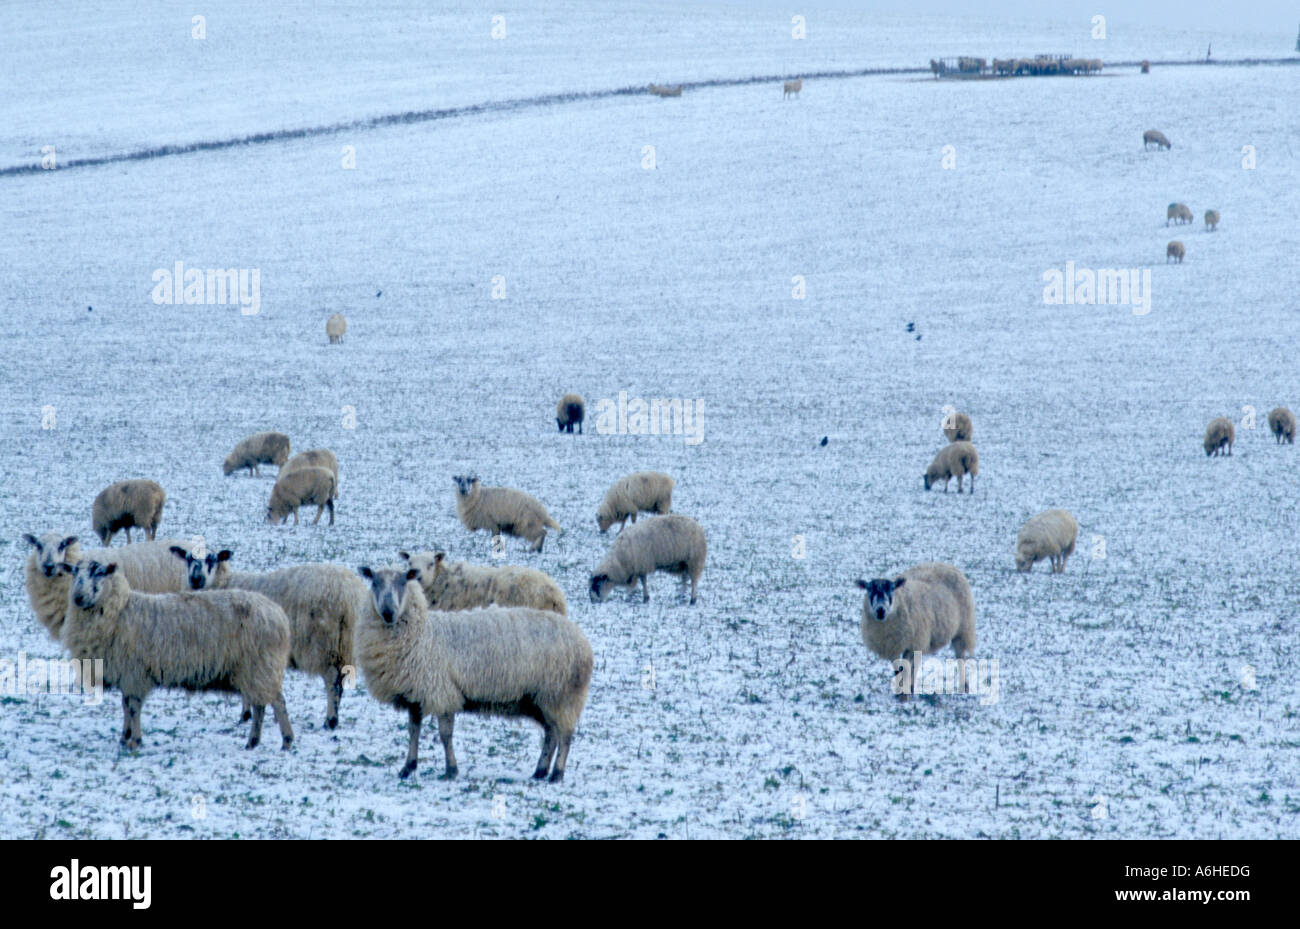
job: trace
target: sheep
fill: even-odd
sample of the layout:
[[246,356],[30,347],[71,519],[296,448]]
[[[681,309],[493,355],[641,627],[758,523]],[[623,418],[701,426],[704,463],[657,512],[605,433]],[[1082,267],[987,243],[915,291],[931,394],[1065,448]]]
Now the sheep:
[[130,543],[130,528],[137,527],[143,530],[150,541],[154,540],[166,497],[165,492],[161,486],[152,480],[133,479],[117,482],[104,489],[95,497],[92,507],[92,526],[104,546],[108,547],[114,534],[120,529],[125,529],[127,542]]
[[618,522],[621,531],[629,517],[634,525],[641,510],[665,515],[671,511],[672,494],[675,484],[674,479],[668,475],[660,472],[643,471],[626,476],[615,483],[608,489],[597,511],[597,525],[603,535],[613,523]]
[[1185,246],[1181,241],[1173,240],[1168,243],[1166,254],[1168,264],[1171,257],[1178,263],[1182,263],[1185,255]]
[[1235,440],[1235,429],[1231,420],[1225,417],[1219,417],[1212,420],[1207,427],[1204,438],[1203,444],[1207,457],[1223,454],[1223,446],[1227,447],[1227,455],[1232,456],[1232,445]]
[[582,434],[582,424],[585,417],[585,404],[582,397],[575,393],[568,393],[561,398],[557,404],[556,413],[556,420],[559,432],[573,433],[576,425],[578,434]]
[[792,95],[798,96],[802,88],[802,78],[784,82],[783,95],[783,99],[787,98]]
[[[345,669],[354,665],[353,639],[358,620],[366,608],[367,588],[347,567],[328,564],[301,564],[266,573],[234,572],[229,564],[233,553],[227,549],[200,557],[174,546],[170,553],[182,561],[192,590],[244,590],[263,595],[278,605],[286,613],[291,629],[291,641],[288,666],[324,680],[327,699],[325,729],[336,729]],[[249,718],[249,706],[245,701],[240,722]]]
[[[1150,74],[1150,60],[1142,60],[1140,63],[1140,73],[1145,74]],[[1144,136],[1144,144],[1145,142],[1145,134]]]
[[267,509],[267,522],[272,523],[286,523],[289,513],[293,514],[297,526],[299,522],[298,509],[302,504],[315,504],[319,508],[312,525],[317,525],[323,512],[329,510],[329,525],[334,525],[334,500],[336,496],[337,482],[333,472],[326,468],[310,466],[300,468],[278,477],[273,487]]
[[246,438],[239,442],[223,462],[223,475],[228,476],[236,470],[246,468],[251,476],[260,474],[259,465],[264,464],[273,464],[281,468],[290,456],[291,447],[289,437],[283,433],[273,432],[262,432]]
[[995,74],[1004,75],[1010,73],[1014,67],[1014,60],[1002,60],[994,58],[992,62],[992,69]]
[[943,433],[950,443],[960,441],[971,441],[973,434],[973,428],[969,415],[958,412],[945,416],[942,425]]
[[1289,444],[1294,444],[1296,429],[1296,417],[1287,407],[1277,407],[1268,413],[1268,424],[1276,440],[1276,444],[1281,444],[1284,440]]
[[974,494],[974,483],[979,470],[978,452],[969,441],[953,441],[937,453],[923,476],[924,487],[928,492],[941,478],[944,482],[944,491],[947,492],[949,482],[954,475],[958,481],[959,494],[963,491],[962,480],[964,475],[971,474],[970,493]]
[[337,344],[342,342],[347,328],[347,322],[344,316],[340,313],[335,313],[328,318],[326,328],[328,339],[330,344]]
[[682,93],[682,85],[678,85],[674,87],[668,86],[658,85],[651,83],[648,90],[651,94],[663,97],[680,97]]
[[1204,217],[1204,221],[1207,231],[1217,231],[1217,226],[1220,220],[1220,213],[1216,210],[1206,210]]
[[1193,213],[1186,204],[1174,202],[1167,205],[1167,227],[1172,220],[1177,224],[1191,224],[1193,221]]
[[130,751],[143,746],[141,710],[145,698],[157,687],[200,691],[213,690],[238,693],[253,706],[253,724],[246,747],[251,750],[259,743],[266,704],[272,705],[286,751],[292,745],[293,733],[282,693],[282,680],[290,649],[290,625],[283,611],[266,597],[246,591],[157,594],[134,592],[116,563],[105,565],[87,558],[74,567],[61,562],[59,570],[72,576],[65,623],[62,632],[63,642],[73,659],[102,659],[103,684],[122,691],[124,721],[121,743]]
[[1143,133],[1144,150],[1152,143],[1156,144],[1157,149],[1171,149],[1171,144],[1164,134],[1157,130],[1148,130]]
[[452,746],[455,713],[468,712],[531,718],[544,727],[543,747],[533,777],[558,782],[563,779],[572,738],[586,701],[594,660],[590,643],[576,624],[555,613],[524,608],[494,608],[429,614],[415,569],[373,569],[363,565],[357,571],[370,585],[370,603],[357,629],[356,651],[369,693],[377,700],[408,711],[409,754],[398,776],[405,779],[417,768],[420,729],[424,714],[436,715],[445,757],[445,779],[456,778],[459,769]]
[[[965,672],[965,659],[974,650],[976,643],[974,602],[969,583],[962,572],[951,564],[932,562],[914,566],[893,579],[856,580],[857,587],[865,591],[860,624],[862,640],[870,651],[896,665],[894,692],[902,700],[907,700],[913,689],[913,679],[923,656],[950,644],[958,660],[958,680],[964,692],[968,690]],[[909,651],[913,656],[910,662],[899,662]]]
[[1015,559],[1017,572],[1029,572],[1038,560],[1049,559],[1052,573],[1064,573],[1068,557],[1074,553],[1078,528],[1077,520],[1067,511],[1062,509],[1051,509],[1038,514],[1026,521],[1018,534]]
[[562,591],[552,578],[539,570],[517,565],[486,566],[474,565],[463,562],[447,563],[445,552],[423,552],[412,554],[401,550],[398,556],[416,571],[429,608],[440,611],[458,611],[490,606],[512,607],[520,606],[567,615],[567,604]]
[[337,458],[332,451],[325,449],[310,449],[295,454],[280,468],[279,477],[306,467],[319,467],[324,468],[332,472],[336,483],[334,496],[336,500],[339,496],[338,487],[339,468]]
[[545,506],[535,498],[519,490],[502,487],[483,487],[477,477],[458,476],[453,478],[456,485],[456,503],[458,516],[464,527],[472,532],[485,529],[494,535],[505,534],[522,538],[532,543],[532,551],[541,552],[549,527],[563,532],[561,527],[549,514]]
[[698,582],[704,568],[707,554],[707,544],[704,530],[696,520],[682,515],[671,514],[630,526],[617,536],[609,550],[590,578],[589,595],[592,602],[606,601],[614,586],[634,586],[637,580],[641,581],[644,603],[649,601],[647,577],[658,570],[681,575],[683,583],[689,578],[691,585],[689,603],[693,605],[697,602]]

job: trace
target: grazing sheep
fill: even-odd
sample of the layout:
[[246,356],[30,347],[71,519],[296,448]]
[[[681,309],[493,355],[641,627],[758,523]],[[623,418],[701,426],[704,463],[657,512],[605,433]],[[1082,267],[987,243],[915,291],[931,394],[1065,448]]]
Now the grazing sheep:
[[979,470],[978,454],[974,446],[968,441],[955,441],[939,451],[927,469],[923,477],[924,487],[927,491],[941,479],[944,483],[944,491],[947,492],[949,482],[953,477],[957,477],[959,494],[963,491],[962,480],[964,475],[971,474],[970,493],[974,494],[974,483]]
[[797,96],[800,92],[802,88],[802,78],[784,82],[784,86],[783,99],[793,95]]
[[1216,231],[1220,218],[1220,213],[1216,210],[1206,210],[1204,217],[1205,225],[1209,231]]
[[1223,447],[1227,447],[1227,455],[1232,456],[1232,445],[1235,440],[1235,429],[1231,420],[1225,417],[1219,417],[1212,420],[1207,427],[1203,442],[1203,446],[1208,457],[1223,454]]
[[942,425],[942,431],[946,438],[951,442],[965,441],[969,442],[973,436],[973,428],[969,415],[958,412],[944,417]]
[[286,751],[292,744],[293,733],[282,695],[282,681],[290,647],[290,627],[283,611],[264,596],[244,591],[161,594],[134,593],[117,564],[103,565],[93,560],[83,560],[75,568],[63,562],[58,569],[73,576],[62,638],[73,659],[103,659],[103,685],[117,687],[123,694],[124,723],[121,742],[130,751],[142,746],[141,704],[156,687],[201,691],[212,690],[239,693],[253,708],[253,725],[246,748],[252,749],[259,743],[266,704],[273,706]]
[[573,433],[576,425],[578,434],[582,434],[582,424],[585,417],[585,404],[582,397],[575,393],[570,393],[563,396],[557,404],[556,420],[559,431]]
[[337,458],[332,451],[325,449],[311,449],[295,454],[280,468],[279,477],[306,467],[319,467],[327,469],[333,473],[336,484],[334,498],[339,499],[338,486],[339,469]]
[[643,602],[649,602],[647,577],[658,570],[681,575],[682,581],[691,580],[690,604],[696,604],[699,579],[705,566],[707,546],[704,530],[696,520],[686,516],[671,514],[630,526],[617,536],[604,558],[590,578],[589,594],[593,603],[606,600],[614,586],[633,586],[639,578],[643,591]]
[[994,58],[992,61],[992,69],[995,74],[1004,75],[1011,73],[1014,67],[1015,62],[1011,59],[1006,60],[1002,60]]
[[[328,564],[302,564],[266,573],[234,572],[230,566],[231,551],[225,550],[199,558],[176,546],[170,553],[184,562],[190,588],[194,590],[243,590],[260,594],[275,602],[285,613],[292,629],[288,666],[324,680],[327,698],[325,729],[337,728],[345,668],[353,665],[353,638],[359,618],[366,610],[367,588],[347,567]],[[248,719],[249,707],[246,701],[240,721]]]
[[1028,572],[1038,560],[1049,559],[1052,573],[1063,573],[1069,556],[1074,553],[1078,527],[1077,521],[1067,510],[1053,509],[1037,514],[1024,524],[1018,535],[1015,560],[1017,571]]
[[242,440],[226,458],[223,464],[223,474],[228,476],[237,469],[248,468],[249,476],[260,475],[259,465],[264,464],[273,464],[281,468],[290,456],[290,440],[287,435],[276,432],[262,432]]
[[471,532],[484,529],[495,535],[504,534],[522,538],[532,543],[532,551],[538,552],[542,550],[548,527],[562,532],[561,526],[550,516],[545,506],[535,498],[519,490],[502,487],[483,487],[477,477],[458,476],[453,478],[456,485],[456,505],[460,522]]
[[161,517],[166,496],[162,486],[151,480],[133,479],[118,482],[102,490],[94,499],[92,509],[92,526],[104,546],[109,546],[112,537],[119,529],[125,529],[127,541],[130,545],[130,528],[137,527],[143,530],[149,540],[154,540]]
[[663,97],[680,97],[682,93],[682,85],[672,86],[657,85],[652,83],[648,86],[651,94]]
[[904,701],[911,694],[914,675],[919,669],[922,656],[950,644],[958,660],[958,679],[964,692],[969,690],[965,675],[965,660],[976,645],[975,616],[973,598],[968,581],[960,570],[949,564],[932,562],[913,566],[894,579],[856,580],[857,586],[865,592],[860,625],[862,640],[869,650],[895,665],[911,651],[913,658],[895,670],[895,694]]
[[1172,257],[1177,263],[1182,263],[1185,253],[1185,246],[1181,241],[1173,240],[1168,243],[1166,252],[1167,264]]
[[1294,444],[1296,429],[1296,417],[1287,407],[1277,407],[1268,413],[1268,424],[1276,440],[1276,444],[1281,444],[1284,440],[1290,444]]
[[424,552],[413,554],[403,551],[398,554],[416,572],[429,608],[441,611],[458,611],[491,606],[509,607],[520,606],[567,615],[567,603],[559,586],[545,573],[528,567],[512,565],[490,566],[473,565],[463,562],[447,562],[444,552]]
[[330,344],[334,344],[341,343],[347,328],[347,322],[344,316],[340,313],[334,313],[327,321],[326,331]]
[[604,534],[613,523],[618,522],[620,532],[629,518],[635,525],[639,511],[667,514],[671,511],[672,494],[675,484],[673,477],[660,472],[643,471],[623,477],[608,489],[597,511],[597,521],[600,532]]
[[446,761],[445,778],[453,778],[459,773],[452,742],[455,713],[466,712],[532,718],[544,727],[543,747],[533,777],[562,781],[571,741],[585,704],[594,662],[590,644],[577,625],[556,613],[525,608],[495,608],[458,612],[428,612],[415,569],[376,569],[363,566],[357,572],[370,583],[370,604],[356,631],[357,660],[365,675],[367,689],[375,699],[409,711],[407,759],[398,776],[406,778],[417,768],[419,735],[424,714],[436,715]]
[[1193,215],[1191,210],[1186,204],[1180,203],[1170,203],[1167,207],[1167,227],[1172,221],[1178,224],[1191,224],[1193,221]]
[[299,522],[298,509],[305,504],[315,504],[319,508],[312,525],[317,524],[323,512],[329,510],[329,525],[334,525],[334,500],[337,494],[337,483],[334,473],[327,468],[308,466],[279,476],[273,487],[267,509],[267,520],[271,523],[285,523],[290,512],[294,517],[296,526]]
[[1155,143],[1158,149],[1171,149],[1171,144],[1162,132],[1155,130],[1148,130],[1143,133],[1144,147],[1145,150],[1151,143]]

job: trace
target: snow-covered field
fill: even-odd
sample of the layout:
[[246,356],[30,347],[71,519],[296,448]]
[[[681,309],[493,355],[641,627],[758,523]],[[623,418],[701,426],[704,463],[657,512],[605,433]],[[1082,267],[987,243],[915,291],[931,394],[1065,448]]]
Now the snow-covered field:
[[[235,699],[159,692],[144,705],[145,749],[119,754],[117,694],[94,707],[68,696],[0,695],[0,834],[9,837],[1300,837],[1297,448],[1275,445],[1262,420],[1276,404],[1300,410],[1296,362],[1300,68],[1189,68],[956,85],[903,77],[809,81],[794,101],[777,84],[701,89],[677,99],[625,96],[0,180],[9,233],[1,239],[0,659],[56,657],[22,589],[23,532],[90,532],[90,500],[112,480],[151,476],[168,490],[162,534],[233,548],[245,569],[319,560],[377,565],[414,546],[487,562],[492,546],[456,522],[451,475],[469,472],[537,494],[568,531],[534,556],[512,539],[506,556],[554,575],[597,655],[591,692],[562,786],[529,781],[541,734],[529,724],[464,716],[456,729],[461,778],[445,783],[435,731],[426,730],[419,773],[401,783],[406,718],[349,689],[338,731],[325,732],[320,682],[290,671],[285,693],[299,738],[287,755],[274,737],[247,753]],[[493,41],[489,13],[388,3],[349,13],[312,4],[235,4],[208,15],[206,37],[119,2],[88,23],[36,6],[0,9],[0,75],[27,78],[0,125],[0,167],[33,162],[51,144],[61,159],[561,91],[922,62],[938,55],[1073,51],[1110,59],[1198,55],[1203,35],[1123,29],[1092,45],[1086,21],[1015,26],[807,9],[809,39],[791,41],[788,8],[573,3],[504,7],[506,38]],[[892,698],[889,666],[862,646],[855,578],[885,576],[923,560],[951,561],[968,574],[977,601],[978,657],[998,661],[999,697]],[[662,574],[650,594],[591,605],[586,580],[611,539],[596,533],[595,506],[613,479],[642,468],[676,476],[675,508],[705,525],[711,549],[696,607]],[[273,478],[221,477],[220,461],[240,437],[270,428],[339,454],[342,486],[336,526],[268,526],[261,520]],[[153,272],[175,265],[259,270],[261,307],[154,304]],[[1151,307],[1044,304],[1044,273],[1077,267],[1150,269]],[[619,395],[700,401],[702,438],[598,434],[596,404]],[[1064,575],[1014,573],[1011,552],[1022,521],[1052,505],[1079,516],[1080,548]],[[947,404],[971,414],[982,468],[975,497],[921,490]],[[1215,56],[1285,54],[1291,23],[1274,36],[1216,36]],[[553,403],[569,389],[588,398],[587,435],[557,435]],[[1221,414],[1238,423],[1233,457],[1207,459],[1199,445],[1207,421]],[[1198,221],[1176,232],[1163,226],[1167,202],[1188,202]],[[337,310],[350,320],[345,344],[327,345],[323,321]],[[1175,142],[1171,152],[1143,152],[1140,133],[1157,126]],[[1186,243],[1185,264],[1164,266],[1165,243]],[[1214,235],[1199,220],[1208,207],[1224,217]]]

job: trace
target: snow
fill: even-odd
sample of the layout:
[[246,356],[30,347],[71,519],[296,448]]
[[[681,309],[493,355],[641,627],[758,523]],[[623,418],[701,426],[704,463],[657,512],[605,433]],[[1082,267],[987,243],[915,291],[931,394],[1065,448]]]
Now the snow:
[[[117,694],[92,707],[71,696],[0,696],[0,834],[15,837],[1292,837],[1300,835],[1296,448],[1274,445],[1263,419],[1275,404],[1295,408],[1297,68],[1184,68],[1069,78],[947,84],[906,76],[807,81],[794,101],[776,83],[699,89],[672,100],[627,95],[0,180],[12,224],[0,244],[5,326],[0,341],[0,659],[58,655],[32,617],[23,587],[24,532],[89,532],[90,500],[112,480],[151,476],[168,490],[162,534],[233,548],[243,570],[311,561],[386,564],[399,550],[443,546],[455,557],[489,561],[492,545],[456,522],[451,475],[467,472],[538,495],[568,531],[535,556],[512,539],[507,559],[554,575],[597,655],[592,688],[562,786],[529,781],[541,733],[526,723],[462,716],[455,735],[461,778],[443,782],[437,734],[426,728],[419,773],[401,783],[406,718],[350,688],[336,733],[324,731],[321,682],[288,671],[285,694],[299,738],[287,755],[273,736],[247,753],[235,698],[158,692],[144,704],[144,750],[119,755]],[[1005,24],[809,8],[809,39],[792,41],[786,6],[571,3],[503,8],[507,38],[493,42],[488,13],[391,3],[351,12],[302,3],[232,4],[193,41],[187,15],[171,22],[118,2],[84,23],[59,10],[0,9],[0,75],[30,78],[0,129],[0,167],[36,161],[47,144],[63,159],[489,101],[671,81],[922,63],[940,55],[1073,51],[1111,59],[1200,55],[1205,37],[1192,31],[1118,29],[1093,47],[1086,22]],[[958,564],[975,590],[979,657],[999,662],[999,700],[944,696],[895,702],[888,667],[860,642],[858,577],[886,576],[926,559]],[[675,475],[674,509],[703,523],[711,549],[694,608],[666,575],[651,578],[649,605],[630,595],[591,605],[586,580],[612,538],[597,534],[594,510],[610,482],[642,468]],[[342,484],[335,527],[262,523],[272,478],[221,477],[220,461],[240,438],[265,428],[338,453]],[[1107,305],[1043,305],[1044,273],[1072,262],[1083,268],[1151,268],[1151,313]],[[153,303],[154,269],[258,268],[261,310]],[[628,396],[702,400],[704,438],[597,434],[596,404]],[[1060,505],[1080,519],[1080,547],[1064,575],[1014,573],[1015,534],[1027,516]],[[971,414],[982,470],[974,497],[921,489],[948,404]],[[1215,56],[1286,54],[1286,35],[1215,36]],[[1238,423],[1234,455],[1207,460],[1199,445],[1206,422],[1221,414]],[[586,435],[556,434],[554,402],[571,389],[588,399]],[[1165,229],[1167,202],[1188,202],[1197,224]],[[350,322],[343,345],[327,345],[323,323],[336,310]],[[1143,152],[1140,133],[1156,127],[1175,143],[1170,152]],[[1162,263],[1171,237],[1187,243],[1183,266]],[[1199,221],[1206,207],[1224,216],[1213,235]]]

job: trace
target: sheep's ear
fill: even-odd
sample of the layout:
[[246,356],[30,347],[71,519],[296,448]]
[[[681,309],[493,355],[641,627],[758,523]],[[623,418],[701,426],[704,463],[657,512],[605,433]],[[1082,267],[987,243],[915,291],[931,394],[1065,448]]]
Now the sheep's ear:
[[405,561],[410,561],[410,554],[406,551],[399,551],[398,554],[401,559]]
[[233,553],[231,550],[223,549],[217,553],[216,557],[217,563],[228,561],[232,557]]
[[60,573],[67,574],[71,574],[75,573],[75,567],[65,562],[57,562],[54,568]]
[[103,568],[103,575],[107,577],[115,573],[118,567],[118,563],[113,562]]
[[434,558],[435,564],[441,564],[444,560],[446,556],[445,552],[440,551],[436,552]]
[[33,535],[29,533],[25,533],[22,537],[28,544],[35,548],[40,548],[39,540]]
[[419,575],[419,571],[413,568],[406,571],[406,579],[408,582],[416,579]]
[[62,540],[60,544],[60,550],[63,550],[79,542],[79,536],[69,536]]
[[357,568],[357,572],[359,575],[367,580],[373,580],[374,576],[373,572],[369,566],[361,566]]
[[183,547],[172,545],[169,549],[170,553],[182,560],[187,560],[190,554]]
[[892,583],[893,589],[897,589],[902,587],[906,581],[905,577],[900,576],[894,579]]
[[864,590],[868,589],[869,585],[868,582],[862,579],[857,579],[855,582],[857,587]]

